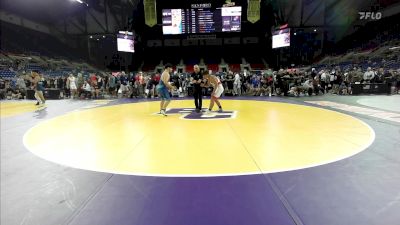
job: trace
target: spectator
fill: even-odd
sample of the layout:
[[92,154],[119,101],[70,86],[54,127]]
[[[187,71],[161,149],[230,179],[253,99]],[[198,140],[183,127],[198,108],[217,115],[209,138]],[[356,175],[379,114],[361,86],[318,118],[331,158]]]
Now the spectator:
[[188,88],[190,85],[190,79],[188,77],[184,78],[186,77],[182,77],[183,80],[182,85],[182,89],[183,93],[187,93],[188,92]]
[[364,73],[363,77],[363,81],[366,82],[371,82],[371,80],[373,80],[375,76],[374,72],[372,71],[371,67],[368,67],[366,72]]
[[83,92],[84,96],[86,99],[91,98],[92,94],[92,88],[90,84],[86,81],[84,81],[84,84],[82,90],[83,88]]
[[227,89],[227,92],[232,95],[234,86],[234,79],[233,72],[231,71],[229,71],[225,78],[226,85]]
[[307,90],[308,96],[312,96],[312,95],[314,88],[313,84],[313,80],[310,76],[310,78],[306,80],[303,84],[303,87],[306,92]]
[[398,71],[395,71],[393,75],[394,79],[394,83],[396,83],[396,86],[395,93],[399,94],[400,92],[400,69],[396,70]]
[[5,79],[4,81],[1,77],[0,79],[0,99],[5,99],[6,97],[6,90]]
[[[178,93],[182,90],[180,78],[178,74],[176,73],[172,75],[171,76],[171,81],[175,87],[176,89],[175,91],[174,89],[172,93],[179,96],[180,93]],[[153,87],[154,87],[158,84],[156,76],[154,76],[152,80],[154,80],[153,83]]]
[[355,71],[353,79],[355,83],[359,83],[363,81],[363,74],[361,70],[361,68],[357,68],[356,73]]
[[[320,84],[320,80],[318,76],[314,76],[313,82],[312,80],[313,88],[315,95],[318,95],[320,91],[324,94],[324,90],[321,86]],[[310,78],[312,78],[313,77],[311,74]]]
[[321,73],[321,77],[320,81],[322,90],[323,88],[324,93],[326,93],[327,89],[327,85],[329,82],[330,78],[328,74],[323,70],[321,70],[320,75]]
[[68,85],[66,86],[68,86],[71,92],[71,99],[72,99],[77,96],[77,90],[76,79],[73,75],[72,73],[71,73],[68,78],[68,83],[67,81]]
[[79,72],[76,80],[76,85],[78,93],[79,96],[82,91],[82,87],[84,83],[84,78],[82,74],[80,73]]
[[129,87],[127,86],[128,84],[128,79],[125,73],[126,72],[122,72],[119,78],[120,80],[120,87],[118,91],[118,96],[125,97],[126,97],[128,92],[129,92]]
[[[156,80],[154,75],[149,79],[148,79],[146,87],[147,93],[147,97],[146,95],[147,99],[149,97],[154,98],[155,92],[155,88],[158,83]],[[173,77],[171,74],[171,81],[174,82]]]
[[17,87],[21,90],[26,90],[26,85],[23,77],[22,75],[18,77],[17,80]]
[[241,94],[241,82],[239,73],[236,73],[234,78],[233,85],[233,95],[236,96],[240,96]]
[[97,81],[97,76],[93,74],[95,76],[90,77],[89,82],[88,80],[90,87],[91,85],[92,94],[92,98],[97,99],[99,95],[100,89],[99,91],[99,87]]
[[69,98],[71,94],[70,90],[69,81],[69,77],[64,77],[63,80],[64,89],[64,93],[66,98]]
[[114,75],[110,74],[109,76],[108,89],[109,93],[112,97],[116,97],[116,79]]
[[271,87],[269,86],[268,79],[267,77],[263,78],[262,77],[260,91],[260,96],[266,96],[271,95]]
[[260,94],[260,84],[261,86],[260,80],[257,76],[253,75],[253,77],[251,81],[250,91],[250,95],[257,96],[261,95]]
[[377,72],[376,70],[375,76],[372,82],[373,83],[383,83],[384,77],[384,70],[383,68],[379,68]]
[[146,83],[145,82],[144,75],[143,77],[143,72],[139,72],[139,75],[137,77],[138,83],[139,81],[139,87],[138,85],[139,91],[138,89],[139,93],[139,96],[144,96],[145,93],[144,92]]

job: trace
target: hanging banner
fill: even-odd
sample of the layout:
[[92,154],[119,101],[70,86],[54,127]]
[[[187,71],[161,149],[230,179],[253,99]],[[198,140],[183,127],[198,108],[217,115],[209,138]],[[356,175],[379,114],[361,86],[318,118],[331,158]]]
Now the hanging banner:
[[144,6],[145,20],[145,24],[151,27],[152,27],[157,24],[156,4],[156,0],[144,0]]
[[254,23],[260,20],[260,0],[248,0],[248,7],[247,14],[247,18],[249,22]]

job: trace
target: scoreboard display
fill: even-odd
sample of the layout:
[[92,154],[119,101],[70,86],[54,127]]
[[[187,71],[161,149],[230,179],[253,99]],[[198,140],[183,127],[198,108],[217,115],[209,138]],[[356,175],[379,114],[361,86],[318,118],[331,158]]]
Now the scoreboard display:
[[124,31],[119,31],[119,33],[117,35],[117,47],[118,51],[125,52],[129,52],[133,53],[135,52],[134,45],[134,36],[132,32]]
[[272,48],[290,47],[290,28],[285,28],[287,29],[283,29],[277,30],[273,32],[272,41]]
[[225,7],[213,9],[209,8],[176,9],[163,9],[162,14],[163,34],[198,34],[220,32],[240,32],[241,28],[241,17],[242,9],[239,5],[238,7]]

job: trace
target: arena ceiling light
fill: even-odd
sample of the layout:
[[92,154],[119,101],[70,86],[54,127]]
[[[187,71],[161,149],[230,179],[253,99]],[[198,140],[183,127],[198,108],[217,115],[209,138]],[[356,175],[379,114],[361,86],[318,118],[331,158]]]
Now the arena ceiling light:
[[84,4],[88,6],[89,5],[81,0],[75,0],[73,1],[77,2],[81,4]]

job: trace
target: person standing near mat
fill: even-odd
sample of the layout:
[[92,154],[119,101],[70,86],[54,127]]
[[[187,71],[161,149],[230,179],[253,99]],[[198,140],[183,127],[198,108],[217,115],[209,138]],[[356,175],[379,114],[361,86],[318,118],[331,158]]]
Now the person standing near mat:
[[32,80],[33,86],[35,90],[35,95],[34,95],[37,100],[37,101],[36,105],[45,104],[45,99],[43,94],[44,90],[44,83],[41,76],[36,72],[32,72]]
[[171,100],[171,97],[169,91],[175,88],[169,83],[170,78],[170,74],[172,71],[172,65],[170,64],[166,64],[165,67],[164,71],[161,76],[160,80],[157,86],[157,91],[161,99],[160,106],[160,113],[165,116],[167,116],[166,113],[166,109],[169,104]]
[[195,103],[196,111],[197,113],[201,112],[202,106],[202,89],[201,85],[203,78],[203,76],[198,65],[194,65],[194,71],[191,76],[191,82],[193,86],[193,95]]
[[207,113],[211,112],[215,102],[217,104],[219,108],[218,112],[223,112],[223,110],[219,100],[218,100],[224,91],[223,85],[222,84],[219,78],[214,75],[210,75],[208,71],[205,71],[203,74],[203,78],[207,80],[207,83],[204,85],[207,87],[211,85],[213,87],[213,91],[211,95],[211,99],[210,103],[209,108],[206,112]]

